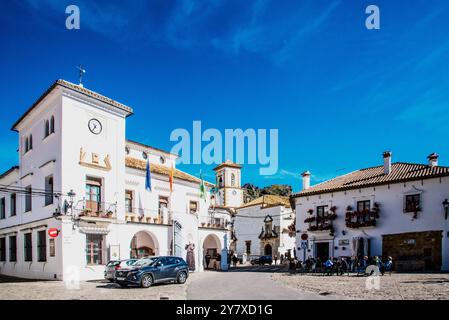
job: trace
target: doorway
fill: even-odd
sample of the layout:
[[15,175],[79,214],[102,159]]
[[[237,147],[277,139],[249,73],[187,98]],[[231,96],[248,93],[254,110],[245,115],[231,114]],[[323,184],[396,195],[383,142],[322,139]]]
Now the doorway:
[[272,256],[272,246],[270,244],[266,244],[264,248],[264,255],[271,256]]
[[323,261],[326,261],[329,257],[329,242],[320,242],[315,244],[316,248],[316,258],[320,258],[322,262]]

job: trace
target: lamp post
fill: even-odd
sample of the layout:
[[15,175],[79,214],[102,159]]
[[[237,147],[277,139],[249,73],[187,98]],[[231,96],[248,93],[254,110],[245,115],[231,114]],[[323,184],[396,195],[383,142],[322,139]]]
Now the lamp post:
[[449,219],[448,218],[449,204],[449,200],[446,198],[442,203],[443,206],[445,211],[445,220]]

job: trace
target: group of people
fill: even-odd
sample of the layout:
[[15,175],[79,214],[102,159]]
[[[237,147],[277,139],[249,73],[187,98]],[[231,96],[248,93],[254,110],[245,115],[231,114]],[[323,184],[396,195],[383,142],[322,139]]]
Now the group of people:
[[351,272],[355,272],[358,274],[365,274],[369,266],[373,266],[378,268],[369,268],[369,273],[370,275],[377,272],[383,275],[387,272],[392,270],[393,260],[391,256],[384,261],[378,256],[370,257],[366,256],[362,257],[337,257],[339,258],[330,257],[324,261],[320,258],[315,258],[309,256],[304,262],[296,258],[290,260],[289,269],[292,271],[300,270],[305,272],[320,273],[327,275],[333,275],[331,274],[342,275]]
[[[205,269],[210,269],[210,264],[211,260],[214,260],[212,265],[212,269],[217,271],[221,269],[221,258],[222,260],[221,254],[217,253],[214,258],[208,253],[205,256]],[[228,268],[230,267],[232,262],[233,267],[237,267],[239,260],[236,253],[230,252],[229,254],[228,252],[227,260]]]

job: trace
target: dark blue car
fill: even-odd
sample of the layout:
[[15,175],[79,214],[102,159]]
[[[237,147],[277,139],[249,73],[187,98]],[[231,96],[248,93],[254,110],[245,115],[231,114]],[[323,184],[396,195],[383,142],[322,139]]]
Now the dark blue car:
[[130,285],[146,288],[150,287],[152,284],[157,283],[174,281],[180,284],[185,283],[188,277],[189,272],[187,263],[181,257],[165,256],[157,257],[143,258],[134,263],[132,266],[115,271],[114,281],[118,284],[123,287]]

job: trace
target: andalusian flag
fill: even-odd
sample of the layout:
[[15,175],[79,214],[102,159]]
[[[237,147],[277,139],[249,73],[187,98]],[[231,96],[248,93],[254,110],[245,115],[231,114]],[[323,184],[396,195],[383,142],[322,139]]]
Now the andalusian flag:
[[201,170],[200,173],[200,180],[201,178],[200,187],[200,198],[203,198],[206,202],[206,197],[205,186]]
[[169,174],[169,178],[170,190],[171,193],[173,190],[173,183],[174,169],[172,164]]

